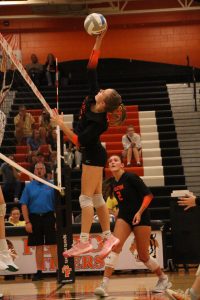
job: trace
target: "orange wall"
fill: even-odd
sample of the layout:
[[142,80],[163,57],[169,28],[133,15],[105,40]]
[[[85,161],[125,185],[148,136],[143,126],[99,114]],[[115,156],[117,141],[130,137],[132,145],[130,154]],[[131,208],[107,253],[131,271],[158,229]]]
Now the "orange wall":
[[[165,13],[140,15],[112,16],[107,17],[109,28],[102,49],[101,56],[105,58],[129,58],[141,60],[160,62],[185,65],[186,63],[186,56],[189,55],[191,64],[200,68],[200,12],[195,12]],[[83,28],[83,18],[75,18],[73,19],[48,19],[16,20],[10,20],[10,27],[4,27],[0,23],[0,30],[2,33],[13,32],[19,32],[21,37],[21,45],[24,65],[28,62],[31,53],[37,53],[41,63],[44,63],[47,53],[52,52],[57,56],[59,61],[88,58],[92,46],[95,39],[86,34]]]

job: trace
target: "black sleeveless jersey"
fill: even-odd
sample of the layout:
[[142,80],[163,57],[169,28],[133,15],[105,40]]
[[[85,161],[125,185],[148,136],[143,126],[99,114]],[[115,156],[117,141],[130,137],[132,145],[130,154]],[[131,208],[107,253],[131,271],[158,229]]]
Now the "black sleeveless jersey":
[[96,103],[95,102],[95,95],[98,93],[99,89],[97,81],[97,78],[96,69],[88,69],[88,77],[89,85],[90,91],[89,89],[89,94],[83,102],[82,105],[79,116],[79,119],[75,132],[78,136],[78,140],[81,146],[86,147],[90,147],[100,143],[100,135],[107,130],[108,127],[107,114],[106,112],[99,113],[95,113],[91,111],[91,106]]

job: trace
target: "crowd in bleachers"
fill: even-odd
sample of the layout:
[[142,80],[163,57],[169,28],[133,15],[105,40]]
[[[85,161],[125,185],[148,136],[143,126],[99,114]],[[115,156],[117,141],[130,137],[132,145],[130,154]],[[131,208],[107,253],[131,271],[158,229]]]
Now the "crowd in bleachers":
[[[57,133],[56,128],[52,121],[48,112],[44,109],[35,111],[27,110],[25,105],[21,105],[17,114],[14,118],[16,145],[16,149],[17,153],[8,154],[8,158],[21,165],[33,173],[36,164],[41,163],[45,165],[46,169],[46,179],[54,181],[54,172],[56,171],[57,159]],[[12,210],[12,207],[18,203],[24,187],[24,182],[30,180],[30,178],[24,174],[18,171],[7,163],[3,162],[0,166],[0,173],[2,181],[2,185],[5,201],[10,204],[8,211]],[[81,164],[82,154],[70,143],[67,140],[64,146],[65,152],[64,159],[66,164],[71,168],[81,169]]]
[[33,81],[39,87],[42,81],[44,76],[49,87],[55,85],[56,81],[56,62],[55,58],[53,54],[49,53],[47,56],[45,64],[43,65],[40,63],[36,54],[31,54],[31,62],[25,66],[26,70]]

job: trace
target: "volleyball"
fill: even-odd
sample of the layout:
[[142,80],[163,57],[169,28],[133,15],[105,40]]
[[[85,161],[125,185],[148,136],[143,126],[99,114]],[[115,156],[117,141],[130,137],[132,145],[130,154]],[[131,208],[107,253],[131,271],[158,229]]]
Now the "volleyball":
[[85,20],[84,23],[84,27],[86,31],[89,35],[97,35],[104,31],[107,27],[107,22],[105,18],[102,14],[97,13],[93,13],[89,15],[88,15]]

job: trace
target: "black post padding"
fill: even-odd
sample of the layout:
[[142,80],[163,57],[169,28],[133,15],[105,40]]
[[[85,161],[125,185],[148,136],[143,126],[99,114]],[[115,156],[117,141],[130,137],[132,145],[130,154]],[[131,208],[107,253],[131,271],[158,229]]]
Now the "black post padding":
[[68,283],[73,283],[75,280],[74,258],[67,258],[69,259],[64,258],[63,253],[64,250],[71,248],[73,242],[72,225],[72,217],[71,194],[71,169],[65,164],[62,169],[62,184],[65,188],[63,196],[58,191],[57,195],[56,208],[56,216],[57,236],[58,258],[58,282],[63,284]]
[[170,201],[170,210],[171,224],[173,243],[173,256],[175,264],[193,264],[200,263],[200,240],[199,236],[200,228],[200,207],[194,207],[184,211],[184,207],[179,206],[175,198]]

